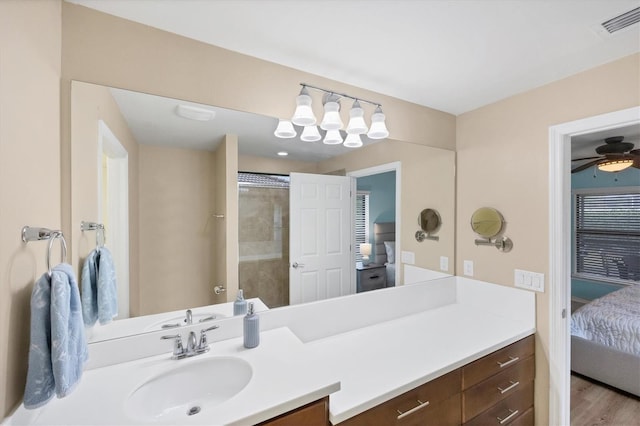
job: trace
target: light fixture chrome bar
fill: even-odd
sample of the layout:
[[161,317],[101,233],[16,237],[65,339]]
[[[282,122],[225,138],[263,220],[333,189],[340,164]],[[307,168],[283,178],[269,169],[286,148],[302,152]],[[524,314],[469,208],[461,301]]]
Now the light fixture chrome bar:
[[300,83],[301,86],[320,91],[331,95],[335,95],[339,97],[343,97],[351,99],[355,101],[365,102],[366,103],[380,107],[382,107],[382,103],[375,102],[358,97],[355,97],[347,94],[325,89],[315,86],[304,83]]

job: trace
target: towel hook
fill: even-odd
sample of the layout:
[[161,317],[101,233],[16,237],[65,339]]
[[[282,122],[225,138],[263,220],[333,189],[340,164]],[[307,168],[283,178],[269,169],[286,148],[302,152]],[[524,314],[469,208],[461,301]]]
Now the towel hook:
[[96,230],[96,247],[99,248],[104,246],[106,240],[105,229],[104,225],[100,223],[81,221],[81,231]]
[[59,239],[61,246],[61,261],[63,264],[66,260],[67,246],[62,231],[58,230],[51,230],[46,228],[25,226],[21,230],[22,241],[26,243],[33,241],[49,240],[49,242],[46,254],[47,273],[50,278],[52,274],[52,269],[50,261],[54,240]]

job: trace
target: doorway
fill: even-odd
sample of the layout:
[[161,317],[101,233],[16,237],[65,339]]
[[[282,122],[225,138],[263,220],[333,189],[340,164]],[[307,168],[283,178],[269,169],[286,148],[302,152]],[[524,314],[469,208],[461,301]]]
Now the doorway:
[[549,355],[550,382],[549,397],[549,424],[570,425],[570,336],[569,327],[571,292],[570,294],[571,263],[571,138],[575,136],[628,126],[640,122],[640,106],[623,110],[587,118],[550,127],[549,135],[549,268],[551,281],[549,318],[550,330]]

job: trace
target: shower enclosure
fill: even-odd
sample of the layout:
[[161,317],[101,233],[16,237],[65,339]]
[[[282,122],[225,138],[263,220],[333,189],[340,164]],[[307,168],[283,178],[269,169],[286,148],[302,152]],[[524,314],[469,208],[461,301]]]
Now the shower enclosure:
[[270,308],[289,305],[289,177],[285,176],[238,172],[239,232],[239,288],[243,290],[246,298],[258,297]]

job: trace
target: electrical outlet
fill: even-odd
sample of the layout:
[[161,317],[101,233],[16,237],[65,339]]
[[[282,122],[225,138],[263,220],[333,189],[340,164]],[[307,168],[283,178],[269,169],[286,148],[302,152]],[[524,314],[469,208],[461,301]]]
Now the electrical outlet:
[[444,256],[441,256],[440,259],[440,270],[444,272],[448,272],[449,267],[448,266],[448,257]]
[[463,265],[463,271],[464,275],[469,276],[473,276],[474,274],[474,270],[473,261],[469,260],[464,260]]

